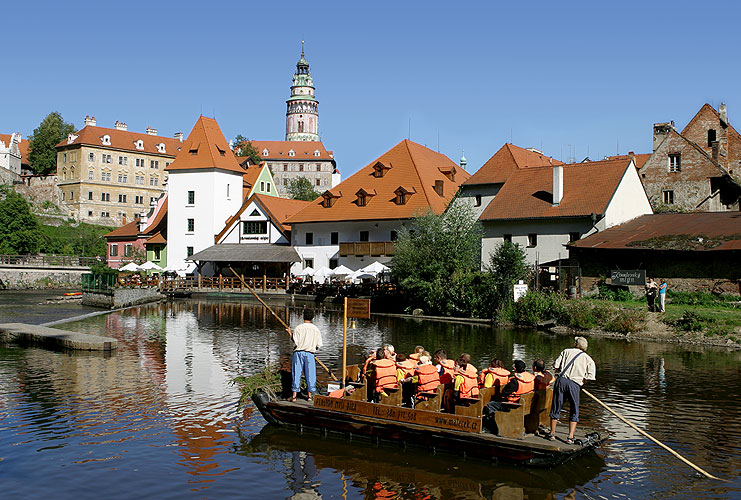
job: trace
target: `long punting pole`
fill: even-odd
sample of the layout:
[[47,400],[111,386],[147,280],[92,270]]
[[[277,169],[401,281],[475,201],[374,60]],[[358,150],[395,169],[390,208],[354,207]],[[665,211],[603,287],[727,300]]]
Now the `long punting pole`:
[[345,386],[347,375],[346,376],[347,360],[347,301],[348,301],[347,297],[344,297],[343,320],[343,340],[342,363],[342,378],[341,385],[344,389]]
[[646,432],[641,429],[630,422],[598,398],[582,388],[582,392],[594,400],[603,407],[622,421],[641,434],[660,446],[685,463],[708,478],[721,481],[727,481],[712,475],[688,460],[678,453]]
[[[239,278],[244,287],[248,289],[257,300],[280,322],[286,329],[291,336],[290,327],[284,322],[280,316],[275,313],[272,308],[269,307],[246,282],[231,266],[229,268],[234,275]],[[319,358],[315,356],[317,362],[330,376],[335,382],[339,379],[335,376],[332,372]]]

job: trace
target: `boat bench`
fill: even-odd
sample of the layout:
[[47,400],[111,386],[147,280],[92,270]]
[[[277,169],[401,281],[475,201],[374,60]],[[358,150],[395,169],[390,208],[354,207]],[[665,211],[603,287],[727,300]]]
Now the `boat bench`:
[[423,399],[415,399],[414,409],[439,412],[441,408],[445,388],[445,384],[439,384],[435,392],[423,392],[418,395],[423,397]]
[[494,413],[494,419],[496,423],[499,436],[514,438],[520,438],[526,433],[533,433],[537,431],[540,425],[548,426],[550,421],[549,412],[553,397],[553,388],[549,388],[522,395],[518,404],[510,404],[510,412],[499,411]]

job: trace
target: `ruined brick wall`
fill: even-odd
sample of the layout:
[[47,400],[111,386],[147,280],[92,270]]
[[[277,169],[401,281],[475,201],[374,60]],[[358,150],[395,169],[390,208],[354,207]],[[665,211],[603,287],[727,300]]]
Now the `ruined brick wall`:
[[[721,205],[717,196],[711,200],[705,200],[711,193],[710,177],[720,177],[721,172],[710,159],[676,132],[672,130],[654,153],[639,171],[640,177],[648,195],[652,207],[655,211],[667,206],[663,202],[663,191],[668,190],[673,191],[674,207],[684,211],[714,211],[727,210],[725,206]],[[681,168],[679,172],[669,172],[669,154],[681,154]],[[730,208],[738,211],[738,203]]]
[[741,135],[728,123],[722,123],[719,113],[709,105],[705,104],[681,132],[683,136],[699,145],[708,155],[713,156],[712,146],[708,142],[708,130],[715,130],[717,139],[720,147],[717,161],[728,170],[737,182],[741,181]]
[[61,208],[61,192],[57,185],[57,177],[54,175],[46,176],[24,176],[23,180],[24,184],[15,184],[14,189],[27,200],[35,205],[39,210],[46,200]]

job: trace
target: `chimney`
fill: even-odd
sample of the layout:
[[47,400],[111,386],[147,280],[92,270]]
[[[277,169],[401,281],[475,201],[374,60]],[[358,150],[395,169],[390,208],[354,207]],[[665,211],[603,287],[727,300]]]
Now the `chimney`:
[[721,102],[721,103],[719,107],[719,113],[721,121],[725,124],[729,123],[728,122],[727,115],[727,108],[725,103]]
[[148,135],[157,136],[157,129],[154,129],[148,126],[146,130],[146,132]]
[[559,206],[562,200],[563,196],[563,168],[561,165],[553,166],[553,191],[552,195],[553,201],[553,206]]
[[653,129],[653,151],[655,152],[666,137],[670,131],[674,130],[674,122],[672,121],[668,123],[658,123],[654,124]]
[[175,138],[177,139],[181,142],[183,142],[183,132],[176,132],[174,135]]
[[96,121],[94,115],[92,118],[87,115],[86,116],[84,120],[84,125],[86,126],[90,125],[91,126],[96,126]]
[[720,145],[719,141],[714,141],[711,143],[712,151],[712,159],[717,162],[719,161],[719,155]]
[[116,130],[127,131],[127,124],[123,122],[116,121],[115,124],[115,128]]

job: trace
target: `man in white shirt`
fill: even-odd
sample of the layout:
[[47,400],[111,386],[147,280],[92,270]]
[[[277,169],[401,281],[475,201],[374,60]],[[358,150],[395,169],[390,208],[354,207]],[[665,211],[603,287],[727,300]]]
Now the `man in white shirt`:
[[551,422],[549,440],[555,440],[555,433],[560,413],[564,403],[564,398],[568,399],[570,404],[569,413],[569,430],[567,444],[574,444],[574,435],[578,420],[580,390],[585,380],[595,380],[596,367],[594,361],[586,352],[588,345],[586,338],[582,337],[575,337],[575,347],[564,349],[556,359],[554,363],[554,369],[558,375],[553,390],[553,401],[550,414]]
[[314,312],[310,309],[305,309],[303,313],[304,322],[295,328],[292,333],[288,330],[295,344],[292,360],[292,396],[291,401],[296,401],[297,394],[300,390],[301,375],[303,373],[306,380],[308,396],[308,400],[312,402],[312,393],[316,391],[316,364],[314,354],[323,344],[320,330],[312,323]]

